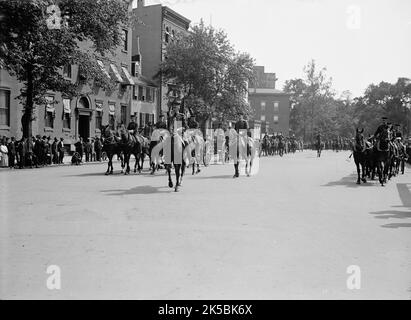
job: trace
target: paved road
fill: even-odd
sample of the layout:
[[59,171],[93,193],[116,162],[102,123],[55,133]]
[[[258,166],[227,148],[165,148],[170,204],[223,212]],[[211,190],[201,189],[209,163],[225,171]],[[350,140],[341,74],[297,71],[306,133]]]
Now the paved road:
[[[186,176],[181,193],[175,193],[166,187],[167,179],[162,173],[156,176],[104,176],[105,165],[94,165],[0,172],[1,185],[0,298],[36,298],[59,299],[63,298],[176,299],[350,299],[411,298],[411,169],[403,176],[397,177],[384,188],[373,182],[357,187],[353,163],[347,161],[349,153],[325,152],[319,160],[312,151],[277,158],[262,158],[258,175],[232,180],[232,165],[214,165],[203,170],[199,176]],[[48,290],[46,267],[57,264],[61,272],[61,290]],[[351,265],[359,266],[361,273],[361,290],[347,289],[347,268]]]

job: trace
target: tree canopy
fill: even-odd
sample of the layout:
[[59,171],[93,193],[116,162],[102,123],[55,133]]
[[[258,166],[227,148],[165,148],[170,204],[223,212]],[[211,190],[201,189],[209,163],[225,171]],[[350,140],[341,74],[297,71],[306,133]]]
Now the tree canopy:
[[378,85],[370,84],[362,96],[353,98],[349,91],[344,91],[338,98],[332,88],[332,79],[327,77],[325,68],[318,71],[315,62],[311,61],[304,69],[304,79],[292,79],[285,82],[284,91],[291,94],[292,108],[290,114],[290,129],[298,136],[309,142],[318,131],[325,136],[332,139],[338,137],[353,137],[357,128],[364,128],[367,134],[373,134],[382,116],[387,116],[391,122],[400,124],[405,132],[409,132],[410,118],[411,92],[411,82],[405,78],[399,78],[396,84],[382,82]]
[[239,113],[251,114],[251,110],[246,99],[248,88],[248,81],[253,79],[253,70],[254,62],[248,53],[236,52],[230,43],[224,31],[215,29],[211,26],[206,26],[202,22],[191,29],[189,34],[176,39],[169,44],[166,49],[166,60],[161,64],[159,75],[164,85],[173,83],[181,89],[185,105],[200,119],[208,119],[212,117],[223,119],[235,119]]

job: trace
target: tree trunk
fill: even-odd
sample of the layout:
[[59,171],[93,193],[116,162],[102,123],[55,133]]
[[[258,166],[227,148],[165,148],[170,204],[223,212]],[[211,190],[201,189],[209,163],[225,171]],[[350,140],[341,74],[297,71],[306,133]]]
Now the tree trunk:
[[23,137],[26,138],[32,136],[32,132],[33,110],[33,104],[34,106],[33,99],[34,90],[33,85],[33,70],[31,65],[27,67],[27,79],[26,104],[24,107],[24,112],[21,120],[23,132]]

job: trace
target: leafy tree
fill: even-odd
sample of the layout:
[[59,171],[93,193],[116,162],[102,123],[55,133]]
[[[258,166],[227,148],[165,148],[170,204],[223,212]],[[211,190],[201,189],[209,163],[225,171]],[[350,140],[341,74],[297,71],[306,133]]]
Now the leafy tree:
[[[24,111],[22,119],[24,137],[31,135],[31,124],[35,105],[44,104],[44,96],[47,91],[56,91],[71,97],[77,95],[84,81],[90,85],[96,85],[105,89],[113,90],[115,84],[109,80],[95,62],[96,59],[108,59],[122,40],[121,27],[129,24],[128,7],[128,2],[120,0],[58,0],[58,7],[50,0],[9,0],[0,2],[0,11],[2,15],[0,21],[0,66],[24,85],[18,98],[24,104]],[[74,64],[79,65],[81,77],[80,81],[73,83],[62,76],[62,67],[67,64]],[[82,50],[79,46],[80,42],[89,44],[89,50]]]
[[335,94],[332,88],[332,79],[327,77],[325,67],[318,71],[314,60],[311,60],[304,68],[305,79],[295,79],[286,81],[284,87],[284,91],[291,94],[291,100],[293,104],[290,117],[290,128],[305,140],[312,140],[316,132],[320,131],[326,134],[332,131],[333,124],[331,120],[335,112],[334,96]]
[[355,115],[358,120],[358,125],[365,128],[366,132],[373,134],[380,121],[381,116],[385,116],[389,118],[390,122],[400,124],[406,133],[410,131],[410,110],[407,103],[411,103],[411,83],[409,79],[405,78],[399,78],[395,84],[383,82],[377,85],[373,84],[369,85],[362,97],[355,99]]
[[248,90],[247,82],[253,79],[253,69],[254,63],[249,54],[236,52],[230,43],[224,31],[215,29],[211,26],[205,26],[203,22],[198,25],[194,26],[189,34],[179,38],[167,46],[167,57],[161,65],[157,76],[161,78],[164,86],[172,82],[181,90],[183,97],[183,102],[198,119],[205,120],[218,115],[223,119],[231,119],[237,117],[239,111],[249,115],[251,110],[245,98]]

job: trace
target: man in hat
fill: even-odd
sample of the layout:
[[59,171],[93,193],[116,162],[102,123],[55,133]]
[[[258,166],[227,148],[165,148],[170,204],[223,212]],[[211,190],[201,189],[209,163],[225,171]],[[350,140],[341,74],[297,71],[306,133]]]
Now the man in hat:
[[168,129],[170,133],[172,133],[176,130],[180,128],[183,128],[183,132],[187,127],[186,122],[186,118],[184,114],[180,112],[180,110],[181,104],[177,101],[172,103],[172,109],[169,113],[169,118]]
[[[239,115],[239,119],[235,124],[235,131],[237,132],[238,138],[239,138],[241,134],[244,134],[244,131],[247,132],[249,128],[248,123],[245,119],[244,113],[240,111]],[[235,173],[233,177],[234,178],[238,178],[239,176],[239,143],[237,143],[237,156],[235,160],[234,158],[234,165]]]
[[167,129],[167,125],[165,121],[165,117],[164,114],[160,114],[159,119],[159,120],[155,125],[156,129]]
[[96,137],[95,140],[94,144],[94,148],[96,155],[96,161],[101,162],[102,146],[102,145],[101,141],[99,137]]
[[65,150],[64,143],[64,138],[60,138],[60,140],[57,145],[58,153],[58,164],[63,164]]
[[384,131],[389,130],[389,126],[387,122],[387,117],[382,117],[382,124],[379,126],[374,134],[374,137],[377,139],[379,139],[380,136]]

